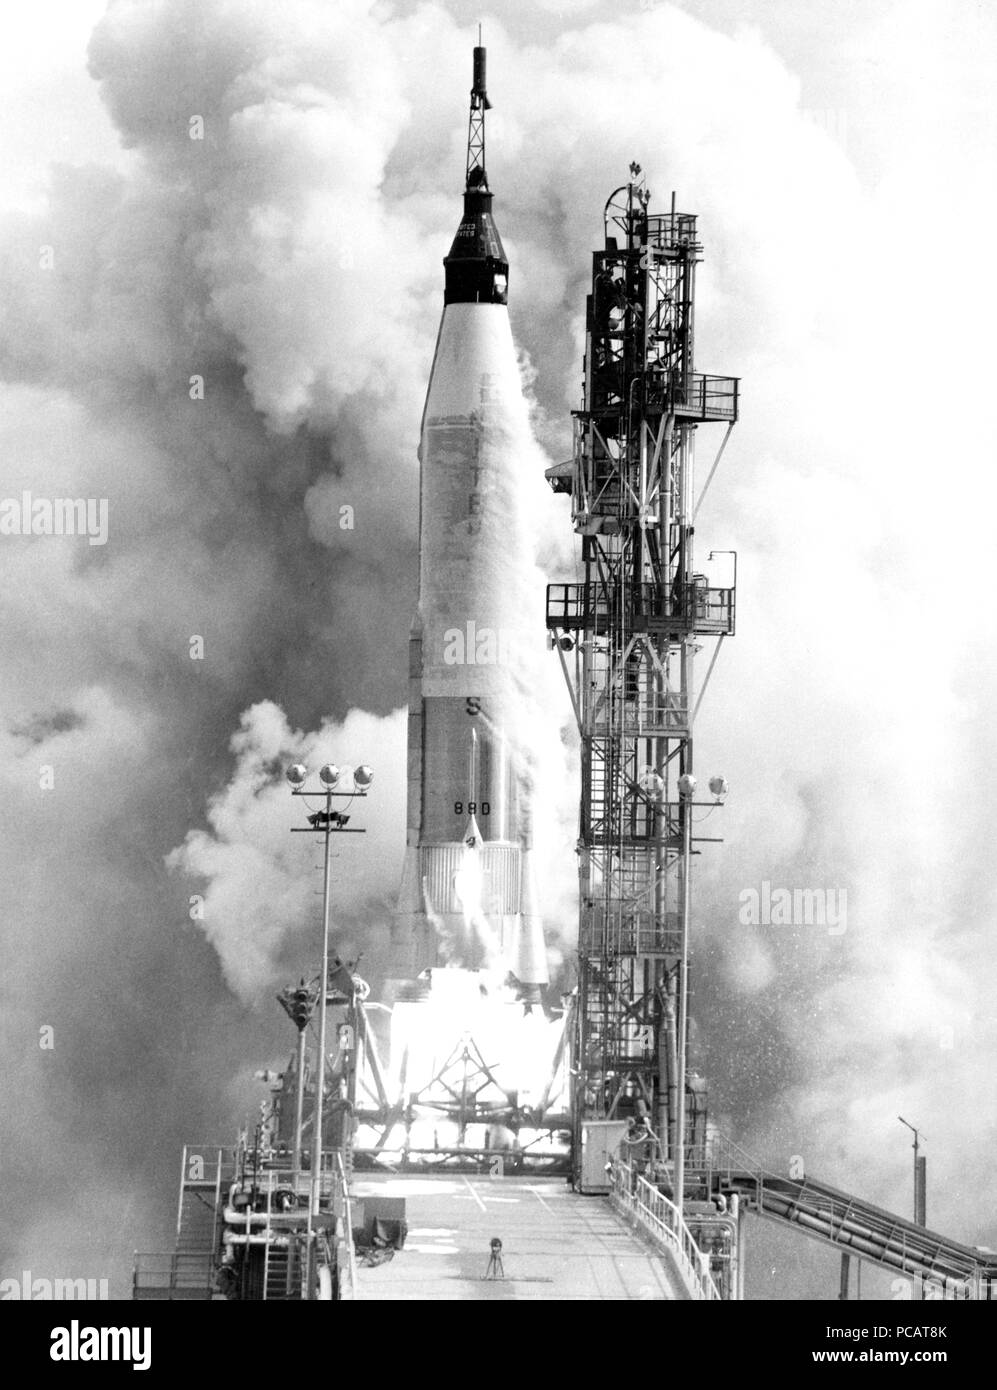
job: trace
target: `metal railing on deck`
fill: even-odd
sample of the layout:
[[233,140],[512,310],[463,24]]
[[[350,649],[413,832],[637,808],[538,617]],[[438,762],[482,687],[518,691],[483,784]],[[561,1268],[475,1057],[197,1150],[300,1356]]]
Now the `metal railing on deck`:
[[926,1298],[990,1299],[997,1290],[997,1265],[986,1253],[953,1240],[810,1177],[791,1178],[768,1169],[724,1134],[712,1134],[700,1155],[686,1161],[687,1174],[701,1173],[710,1191],[719,1178],[720,1184],[737,1190],[760,1215],[791,1223],[794,1227],[913,1280],[925,1280]]
[[133,1268],[133,1299],[156,1296],[163,1298],[211,1299],[214,1287],[214,1262],[211,1255],[190,1255],[172,1252],[135,1252]]
[[615,1160],[612,1168],[610,1198],[615,1208],[628,1217],[651,1238],[666,1246],[674,1257],[690,1297],[695,1300],[720,1300],[720,1294],[710,1274],[708,1257],[699,1249],[677,1207],[625,1161]]
[[704,420],[736,420],[738,416],[739,379],[691,372],[684,380],[677,373],[671,384],[673,405],[677,413]]
[[734,1173],[744,1174],[749,1173],[755,1177],[760,1187],[765,1177],[778,1175],[764,1168],[757,1159],[737,1144],[726,1134],[714,1131],[708,1134],[705,1146],[694,1156],[687,1158],[687,1166],[701,1169],[728,1179]]
[[649,582],[625,586],[600,582],[553,584],[547,585],[546,626],[550,630],[587,631],[605,634],[624,622],[629,630],[661,631],[678,634],[690,632],[706,635],[733,635],[735,628],[735,589],[710,586],[703,575],[670,589]]
[[348,1273],[348,1291],[340,1273],[340,1299],[356,1300],[358,1296],[356,1264],[352,1224],[351,1200],[342,1152],[337,1150],[337,1158],[342,1194],[347,1262],[346,1269]]

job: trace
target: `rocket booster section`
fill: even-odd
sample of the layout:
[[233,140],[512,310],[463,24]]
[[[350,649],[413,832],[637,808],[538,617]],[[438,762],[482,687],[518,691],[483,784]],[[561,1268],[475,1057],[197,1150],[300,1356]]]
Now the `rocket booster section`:
[[421,467],[419,608],[411,631],[410,666],[407,847],[396,934],[398,961],[414,973],[440,963],[512,974],[528,998],[548,979],[542,927],[537,909],[532,856],[533,770],[523,658],[542,622],[527,580],[533,569],[519,459],[530,428],[507,311],[508,264],[494,220],[484,163],[485,50],[476,49],[463,217],[447,258],[444,306],[423,418],[419,454]]

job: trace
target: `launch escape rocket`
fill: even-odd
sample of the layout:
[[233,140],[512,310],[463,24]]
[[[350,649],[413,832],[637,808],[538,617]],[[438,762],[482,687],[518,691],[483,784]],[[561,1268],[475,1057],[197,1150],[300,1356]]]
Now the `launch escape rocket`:
[[410,638],[407,842],[395,937],[396,955],[414,973],[443,963],[513,975],[525,998],[534,998],[549,976],[533,877],[531,815],[533,771],[525,730],[527,707],[521,654],[544,619],[532,609],[526,578],[534,565],[528,545],[520,442],[529,438],[529,423],[507,311],[509,267],[493,215],[484,159],[484,113],[488,106],[484,48],[475,48],[463,216],[445,263],[444,306],[421,427],[419,603]]

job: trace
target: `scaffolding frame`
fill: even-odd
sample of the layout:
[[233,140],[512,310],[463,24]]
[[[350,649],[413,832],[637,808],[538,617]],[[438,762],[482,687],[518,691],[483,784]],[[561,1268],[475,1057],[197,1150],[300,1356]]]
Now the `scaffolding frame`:
[[578,1003],[573,1043],[573,1145],[576,1182],[579,1178],[584,1122],[633,1116],[655,1126],[663,1159],[674,1164],[677,1146],[693,1151],[705,1142],[705,1113],[699,1094],[685,1083],[686,1111],[679,1120],[676,1089],[685,1067],[689,878],[694,801],[688,793],[693,766],[693,660],[698,638],[734,635],[735,588],[714,588],[693,566],[694,450],[697,426],[713,421],[728,426],[720,453],[739,412],[739,379],[706,375],[694,369],[695,267],[702,257],[695,216],[674,211],[653,216],[639,166],[631,165],[631,180],[612,194],[605,207],[605,246],[593,255],[592,291],[588,299],[583,405],[575,414],[572,463],[547,470],[552,488],[571,495],[573,524],[582,538],[583,582],[548,586],[546,623],[567,680],[581,738],[579,877]]

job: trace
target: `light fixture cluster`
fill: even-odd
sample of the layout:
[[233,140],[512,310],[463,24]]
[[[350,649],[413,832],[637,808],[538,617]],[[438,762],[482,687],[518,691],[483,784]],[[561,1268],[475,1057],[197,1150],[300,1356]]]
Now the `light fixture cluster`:
[[[338,785],[344,774],[349,774],[351,770],[347,768],[341,768],[333,764],[323,764],[318,771],[319,778],[325,788],[331,790]],[[353,787],[362,795],[369,789],[373,781],[373,771],[367,764],[361,764],[352,770]],[[287,769],[286,778],[293,788],[299,789],[303,786],[309,771],[302,763],[295,763]]]

